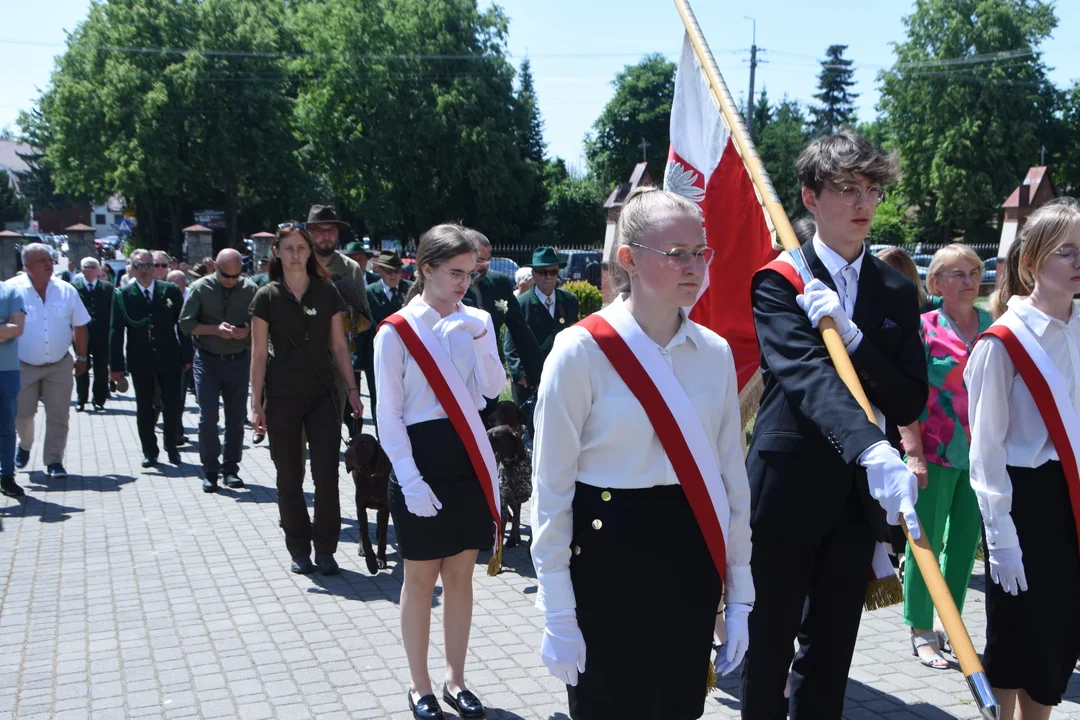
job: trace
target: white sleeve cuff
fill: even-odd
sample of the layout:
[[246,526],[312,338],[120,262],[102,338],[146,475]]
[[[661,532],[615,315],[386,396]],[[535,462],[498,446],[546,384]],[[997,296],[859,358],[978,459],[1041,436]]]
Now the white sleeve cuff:
[[728,565],[727,570],[727,575],[725,579],[724,598],[726,603],[751,604],[755,601],[755,590],[750,565],[734,566]]
[[1014,522],[1009,514],[1007,514],[995,519],[984,519],[984,524],[988,549],[993,550],[1000,550],[1020,546]]
[[576,602],[569,567],[565,569],[544,573],[542,578],[538,579],[538,591],[535,607],[549,615],[562,611],[576,609]]

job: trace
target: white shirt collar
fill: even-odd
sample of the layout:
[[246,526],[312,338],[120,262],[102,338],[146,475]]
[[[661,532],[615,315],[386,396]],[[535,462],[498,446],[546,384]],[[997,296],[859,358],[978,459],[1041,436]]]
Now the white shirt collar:
[[866,251],[864,243],[858,257],[850,263],[823,242],[816,233],[812,241],[815,252],[834,280],[840,276],[843,268],[850,265],[854,268],[857,280],[860,276],[864,257]]
[[148,290],[153,298],[153,296],[155,291],[156,279],[152,278],[151,282],[149,286],[145,288],[136,280],[133,279],[133,281],[136,285],[139,293],[145,295],[145,291]]
[[[668,351],[689,340],[697,347],[701,346],[700,330],[696,324],[688,318],[687,310],[680,307],[679,312],[682,321],[678,330],[669,343],[660,349]],[[625,302],[629,297],[629,293],[624,292],[612,301],[611,306],[622,312],[629,313],[623,306]]]
[[1063,330],[1070,328],[1077,329],[1080,325],[1080,317],[1074,302],[1069,321],[1065,323],[1058,319],[1050,316],[1040,310],[1028,302],[1028,296],[1013,296],[1007,303],[1008,308],[1013,312],[1038,336],[1043,336],[1047,328],[1052,324]]
[[[385,295],[389,298],[393,294],[394,289],[387,285],[384,279],[380,278],[379,282]],[[398,289],[400,290],[400,284]]]
[[533,289],[536,295],[540,300],[540,301],[546,305],[546,301],[549,297],[554,303],[555,293],[554,290],[551,295],[546,295],[542,293],[538,285],[534,285]]

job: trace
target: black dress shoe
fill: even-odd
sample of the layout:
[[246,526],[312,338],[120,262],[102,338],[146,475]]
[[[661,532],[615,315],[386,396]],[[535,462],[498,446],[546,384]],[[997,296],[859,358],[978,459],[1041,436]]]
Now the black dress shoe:
[[471,691],[463,690],[455,697],[450,694],[445,684],[443,685],[443,700],[462,718],[481,718],[485,717],[485,710],[482,704],[479,700]]
[[172,450],[168,452],[168,458],[170,463],[177,466],[181,465],[182,461],[181,456],[178,450]]
[[93,406],[94,411],[99,412],[103,412],[104,410],[104,404],[102,403],[94,403]]
[[205,493],[213,493],[218,490],[217,479],[216,477],[208,477],[203,480],[202,484],[202,488]]
[[299,556],[293,558],[291,564],[291,572],[298,574],[309,574],[315,571],[315,567],[308,556]]
[[14,476],[4,476],[0,478],[0,494],[13,498],[25,497],[25,492],[16,482]]
[[141,468],[149,468],[154,466],[158,463],[157,457],[152,457],[144,456],[141,463]]
[[339,574],[340,570],[338,565],[332,554],[328,554],[316,553],[315,558],[315,564],[316,572],[323,576],[335,575]]
[[443,712],[434,694],[426,695],[414,702],[411,690],[408,693],[409,706],[414,718],[421,720],[443,720],[444,716]]
[[226,486],[231,489],[243,489],[245,486],[243,480],[235,474],[226,473],[223,481]]
[[83,402],[79,402],[76,406],[76,412],[81,413],[85,411],[85,403]]

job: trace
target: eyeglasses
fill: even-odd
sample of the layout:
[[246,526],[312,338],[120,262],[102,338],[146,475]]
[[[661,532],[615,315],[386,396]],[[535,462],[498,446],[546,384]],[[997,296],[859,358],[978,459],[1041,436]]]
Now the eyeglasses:
[[843,186],[831,184],[826,188],[838,194],[844,204],[851,206],[855,205],[861,202],[865,194],[868,203],[875,205],[880,204],[883,200],[885,196],[885,190],[880,186],[872,186],[865,191],[860,187],[848,185]]
[[131,267],[135,270],[145,270],[153,268],[155,266],[151,263],[133,263]]
[[157,268],[168,268],[170,264],[166,263],[154,263],[154,267]]
[[375,265],[376,270],[380,273],[393,276],[394,275],[401,275],[403,271],[398,268],[393,268],[381,265]]
[[652,251],[666,257],[668,266],[675,270],[682,270],[689,266],[691,262],[696,260],[707,267],[712,261],[715,255],[714,249],[705,247],[693,252],[683,248],[676,248],[669,251],[663,251],[633,242],[626,242],[630,246]]
[[219,268],[218,269],[221,275],[225,279],[237,279],[241,277],[243,273],[231,274],[227,273]]
[[533,274],[544,277],[557,277],[559,272],[558,269],[541,270],[537,269],[533,269]]
[[967,272],[960,270],[956,270],[946,273],[942,273],[939,279],[942,279],[954,282],[961,282],[965,279],[970,279],[977,284],[981,280],[982,274],[977,268]]
[[472,272],[467,272],[459,270],[448,270],[441,267],[437,269],[442,271],[450,277],[453,282],[460,283],[463,281],[470,283],[474,282],[480,278],[480,274],[474,271]]
[[295,229],[298,230],[305,230],[307,227],[306,223],[286,222],[278,225],[278,231]]
[[1067,263],[1075,264],[1080,254],[1080,248],[1073,245],[1066,245],[1056,250],[1055,253],[1061,260]]

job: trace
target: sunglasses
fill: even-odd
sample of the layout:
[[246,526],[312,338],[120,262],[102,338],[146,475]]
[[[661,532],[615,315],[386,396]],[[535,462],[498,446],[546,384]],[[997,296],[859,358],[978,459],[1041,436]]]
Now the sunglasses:
[[154,265],[150,263],[133,263],[131,267],[135,270],[144,270],[151,269]]
[[296,229],[300,230],[304,230],[308,227],[306,223],[287,222],[277,225],[279,231],[284,230]]
[[155,263],[153,266],[156,268],[168,268],[170,264],[166,263]]
[[243,273],[231,274],[227,273],[219,268],[219,271],[222,277],[226,279],[237,279],[241,277]]
[[558,269],[548,270],[538,270],[534,269],[533,272],[534,274],[545,277],[557,277],[559,273]]

